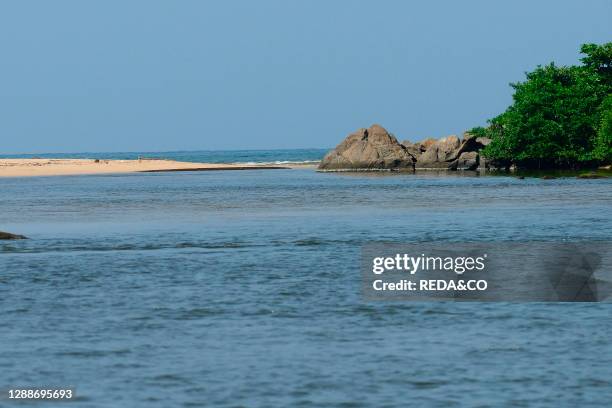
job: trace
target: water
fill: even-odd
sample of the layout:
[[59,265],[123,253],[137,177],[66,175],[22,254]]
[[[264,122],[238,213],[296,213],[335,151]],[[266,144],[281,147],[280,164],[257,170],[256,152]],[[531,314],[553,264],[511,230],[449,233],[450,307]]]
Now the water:
[[564,241],[609,240],[612,235],[612,179],[586,180],[563,178],[552,180],[426,174],[334,174],[303,170],[257,170],[234,172],[161,173],[14,179],[0,179],[0,229],[31,236],[31,240],[0,243],[0,389],[12,386],[75,386],[80,407],[296,406],[313,407],[491,406],[540,407],[608,406],[612,397],[612,310],[610,304],[374,303],[363,301],[360,294],[359,247],[370,241],[416,242],[503,241],[547,240]]
[[329,149],[278,149],[274,150],[243,150],[189,151],[154,152],[123,152],[101,153],[86,152],[80,153],[54,153],[1,155],[0,157],[9,158],[66,158],[112,160],[133,160],[140,157],[155,158],[189,162],[217,163],[274,164],[299,163],[314,163],[320,161]]

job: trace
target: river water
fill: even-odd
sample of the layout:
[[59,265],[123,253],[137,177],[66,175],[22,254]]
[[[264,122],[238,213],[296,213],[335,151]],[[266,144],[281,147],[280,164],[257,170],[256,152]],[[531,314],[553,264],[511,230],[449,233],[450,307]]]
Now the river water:
[[[489,406],[540,407],[609,406],[612,396],[612,307],[605,303],[542,303],[366,302],[361,295],[359,263],[360,245],[372,242],[413,242],[596,241],[612,239],[612,179],[582,180],[567,177],[551,180],[465,174],[368,174],[321,173],[305,169],[134,174],[0,179],[0,229],[29,236],[29,240],[0,242],[0,388],[74,387],[81,407],[297,406],[312,407]],[[12,403],[0,398],[0,407]]]

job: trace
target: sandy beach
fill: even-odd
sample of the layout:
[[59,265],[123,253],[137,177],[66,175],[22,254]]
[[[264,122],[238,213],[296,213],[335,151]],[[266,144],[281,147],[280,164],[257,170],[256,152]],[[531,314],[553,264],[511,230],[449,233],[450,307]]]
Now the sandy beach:
[[214,163],[198,163],[156,159],[130,160],[104,160],[82,159],[0,159],[0,177],[21,177],[102,174],[142,172],[181,171],[233,170],[266,169],[273,169],[303,167],[308,167],[301,165],[286,165],[281,166],[271,165],[218,164]]

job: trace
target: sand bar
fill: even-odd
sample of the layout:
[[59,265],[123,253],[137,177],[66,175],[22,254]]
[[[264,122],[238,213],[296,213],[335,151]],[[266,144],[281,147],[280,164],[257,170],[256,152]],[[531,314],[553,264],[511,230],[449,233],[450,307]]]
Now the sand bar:
[[22,177],[45,176],[103,174],[141,172],[184,171],[238,170],[295,168],[307,166],[293,165],[255,165],[233,164],[197,163],[157,159],[129,160],[101,160],[97,161],[92,159],[0,159],[0,177]]

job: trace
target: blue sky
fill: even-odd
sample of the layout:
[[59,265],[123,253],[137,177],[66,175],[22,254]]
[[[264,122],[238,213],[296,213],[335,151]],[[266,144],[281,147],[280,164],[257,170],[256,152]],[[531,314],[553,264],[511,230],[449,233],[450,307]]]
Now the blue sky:
[[335,146],[348,132],[377,122],[401,138],[415,140],[461,132],[501,112],[511,101],[509,82],[521,80],[524,72],[552,60],[562,64],[577,63],[580,43],[612,41],[612,2],[607,0],[571,1],[312,1],[104,1],[93,2],[53,0],[0,2],[0,153],[298,148]]

